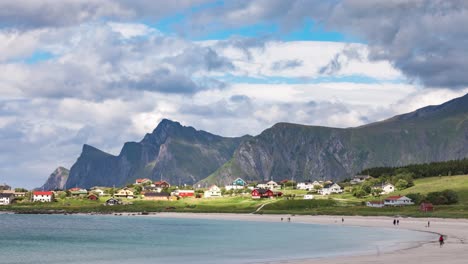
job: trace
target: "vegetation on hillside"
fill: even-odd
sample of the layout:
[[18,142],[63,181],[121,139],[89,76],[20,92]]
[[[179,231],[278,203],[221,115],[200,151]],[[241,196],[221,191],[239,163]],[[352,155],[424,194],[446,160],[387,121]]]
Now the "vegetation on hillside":
[[360,174],[364,175],[368,175],[378,178],[393,175],[405,173],[411,173],[414,178],[420,178],[438,176],[442,176],[461,175],[468,174],[468,158],[458,160],[454,160],[442,162],[435,162],[420,164],[414,164],[405,166],[397,167],[380,167],[370,168],[363,170]]

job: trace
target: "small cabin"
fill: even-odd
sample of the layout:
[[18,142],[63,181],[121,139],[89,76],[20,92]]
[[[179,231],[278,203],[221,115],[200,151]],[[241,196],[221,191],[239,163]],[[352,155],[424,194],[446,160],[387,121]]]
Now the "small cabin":
[[432,203],[421,203],[419,209],[421,210],[419,211],[427,212],[431,212],[435,209],[434,208]]

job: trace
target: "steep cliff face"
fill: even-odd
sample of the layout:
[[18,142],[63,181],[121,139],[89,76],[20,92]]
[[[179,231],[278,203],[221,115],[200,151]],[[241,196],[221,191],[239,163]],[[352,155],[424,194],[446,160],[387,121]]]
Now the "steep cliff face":
[[44,184],[44,185],[36,189],[45,190],[63,190],[65,186],[67,180],[69,176],[69,170],[63,167],[58,167],[49,177],[45,183]]
[[164,119],[152,133],[146,135],[142,141],[125,143],[119,155],[114,156],[87,145],[84,146],[81,155],[71,169],[69,178],[66,184],[67,188],[78,186],[84,188],[95,186],[121,186],[133,182],[137,178],[146,177],[155,180],[163,179],[175,184],[193,184],[212,173],[231,158],[235,150],[244,138],[227,138],[218,136],[202,131],[198,131],[191,127],[185,127],[176,122]]
[[294,179],[298,181],[324,179],[340,180],[349,177],[367,167],[382,166],[399,166],[414,163],[451,160],[468,157],[468,94],[439,106],[429,106],[408,114],[401,115],[387,120],[355,128],[341,129],[280,123],[265,131],[259,135],[244,142],[238,147],[231,160],[199,184],[205,185],[213,183],[225,184],[238,177],[251,181]]

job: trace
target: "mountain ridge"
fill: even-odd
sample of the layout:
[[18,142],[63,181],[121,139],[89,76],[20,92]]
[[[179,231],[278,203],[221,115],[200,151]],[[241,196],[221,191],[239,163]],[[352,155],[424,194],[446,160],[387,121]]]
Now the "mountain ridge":
[[365,125],[351,128],[336,128],[280,122],[263,131],[258,136],[223,137],[166,119],[162,120],[151,133],[147,133],[140,142],[128,142],[124,144],[119,154],[115,156],[85,144],[82,152],[76,163],[72,166],[66,187],[120,186],[133,182],[137,178],[146,177],[155,180],[163,179],[175,184],[199,184],[203,186],[214,183],[225,184],[238,177],[251,181],[294,179],[299,180],[331,179],[338,180],[345,178],[369,166],[396,166],[420,162],[441,161],[468,157],[468,94],[437,106],[428,106],[415,111]]

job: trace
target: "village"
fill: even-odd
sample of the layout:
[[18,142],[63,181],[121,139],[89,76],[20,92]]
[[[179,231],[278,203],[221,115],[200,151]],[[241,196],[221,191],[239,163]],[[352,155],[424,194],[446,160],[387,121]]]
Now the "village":
[[[250,183],[241,178],[237,178],[229,184],[221,187],[214,185],[203,188],[191,186],[172,186],[167,180],[153,181],[147,178],[136,179],[134,183],[121,188],[109,187],[95,187],[88,189],[76,187],[65,190],[36,190],[30,191],[20,188],[13,190],[6,184],[0,186],[0,205],[31,203],[35,204],[56,202],[60,200],[86,200],[100,202],[105,206],[124,205],[132,205],[134,201],[175,201],[183,199],[213,199],[225,197],[240,197],[253,200],[274,199],[290,200],[341,199],[345,193],[352,194],[357,188],[361,188],[365,183],[376,182],[371,176],[364,175],[358,175],[344,182],[337,183],[330,181],[319,181],[295,182],[291,180],[283,180],[279,182],[269,181],[258,183],[254,182]],[[370,194],[361,200],[367,207],[376,208],[414,205],[416,203],[410,198],[403,195],[392,195],[397,189],[393,184],[386,182],[380,182],[371,186]],[[421,210],[432,211],[434,206],[429,203],[421,203]]]

